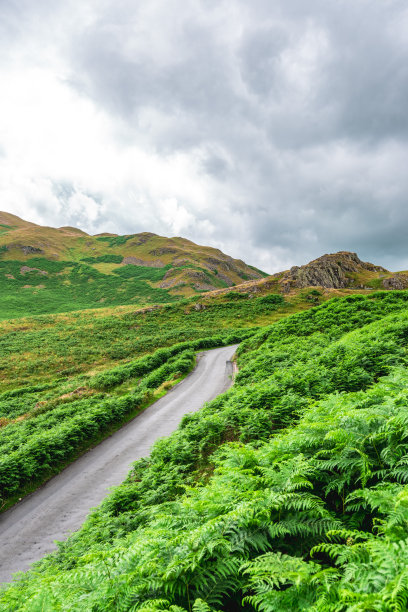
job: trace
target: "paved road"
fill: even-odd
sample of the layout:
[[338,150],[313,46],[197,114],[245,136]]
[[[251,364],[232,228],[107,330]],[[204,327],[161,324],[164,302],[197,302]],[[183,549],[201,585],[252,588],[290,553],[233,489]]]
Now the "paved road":
[[201,352],[196,369],[166,395],[126,425],[76,461],[42,487],[5,513],[0,516],[0,582],[10,581],[13,573],[26,570],[30,564],[55,549],[54,540],[61,540],[80,527],[91,508],[99,504],[106,495],[109,487],[120,484],[126,476],[133,461],[149,454],[150,447],[157,438],[168,435],[176,429],[183,415],[200,409],[205,402],[212,399],[227,389],[231,383],[230,374],[232,370],[227,363],[232,358],[238,345]]

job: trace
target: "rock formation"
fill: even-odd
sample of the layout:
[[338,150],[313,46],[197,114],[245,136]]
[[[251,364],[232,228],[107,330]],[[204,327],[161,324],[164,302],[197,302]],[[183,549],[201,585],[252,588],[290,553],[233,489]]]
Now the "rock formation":
[[382,272],[387,273],[388,271],[380,266],[376,266],[370,263],[361,261],[356,253],[341,251],[333,254],[326,254],[307,264],[299,267],[295,266],[288,271],[284,273],[280,280],[281,285],[284,292],[288,292],[293,288],[301,288],[313,286],[321,286],[327,288],[339,288],[356,287],[353,277],[354,274],[360,274],[365,271],[372,272]]

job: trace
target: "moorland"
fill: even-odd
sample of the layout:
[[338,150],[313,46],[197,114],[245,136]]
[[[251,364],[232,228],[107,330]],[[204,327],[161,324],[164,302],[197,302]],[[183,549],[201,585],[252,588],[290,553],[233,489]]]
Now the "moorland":
[[[143,281],[154,292],[105,304],[88,297],[86,307],[76,303],[62,312],[65,298],[51,299],[53,290],[68,278],[45,268],[47,263],[70,262],[63,244],[52,262],[45,243],[21,242],[44,253],[24,252],[5,230],[4,262],[16,277],[24,265],[49,272],[49,296],[33,313],[21,297],[24,288],[16,284],[1,322],[0,401],[0,490],[4,510],[163,394],[191,370],[198,350],[240,342],[234,386],[197,413],[185,416],[177,431],[154,445],[150,456],[136,462],[127,479],[90,515],[82,528],[20,579],[0,592],[0,610],[114,610],[186,612],[309,610],[319,612],[354,610],[406,610],[408,599],[407,399],[408,291],[395,289],[404,286],[404,273],[395,274],[343,252],[273,276],[254,271],[259,277],[212,286],[208,292],[192,286],[155,303],[156,278]],[[124,263],[125,253],[116,262],[88,262],[91,268],[101,264],[163,271],[170,261],[158,267]],[[7,311],[15,302],[21,305],[12,318]],[[31,293],[41,303],[44,288]],[[33,255],[43,258],[33,266]],[[86,269],[87,285],[93,273]],[[74,283],[62,285],[73,291]]]

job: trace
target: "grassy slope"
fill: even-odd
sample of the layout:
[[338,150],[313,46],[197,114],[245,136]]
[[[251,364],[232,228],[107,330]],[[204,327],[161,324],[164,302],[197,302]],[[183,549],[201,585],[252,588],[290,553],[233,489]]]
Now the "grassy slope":
[[0,401],[0,447],[2,451],[0,462],[0,499],[7,505],[37,486],[96,441],[133,416],[151,400],[151,392],[163,383],[173,384],[174,379],[185,372],[185,363],[180,366],[177,354],[187,351],[188,368],[192,365],[192,350],[235,342],[247,337],[247,329],[256,331],[256,325],[283,315],[294,307],[276,295],[266,295],[250,300],[248,296],[228,301],[217,299],[203,309],[197,310],[195,301],[186,300],[178,304],[135,311],[127,307],[67,314],[16,319],[1,324]]
[[213,248],[201,246],[183,238],[167,238],[148,233],[122,236],[110,235],[90,236],[75,228],[48,228],[26,222],[12,215],[0,212],[0,289],[2,296],[0,307],[0,319],[35,314],[63,312],[110,305],[129,304],[143,305],[151,303],[171,302],[178,298],[199,293],[205,290],[227,287],[251,279],[262,278],[265,274],[239,260],[234,259]]
[[354,294],[351,290],[328,290],[319,292],[315,289],[306,289],[288,296],[271,293],[269,287],[258,293],[230,293],[218,295],[206,294],[199,298],[188,298],[175,303],[138,309],[131,306],[83,310],[76,312],[16,318],[0,322],[0,392],[28,385],[50,383],[60,378],[74,387],[80,384],[76,376],[86,375],[148,353],[160,347],[169,346],[177,342],[205,337],[224,330],[235,330],[267,325],[288,315],[311,307],[333,297]]
[[[3,458],[0,462],[0,498],[8,506],[18,497],[33,489],[96,441],[133,416],[151,399],[140,391],[139,377],[151,371],[134,366],[155,350],[167,360],[179,351],[177,343],[184,342],[182,350],[219,345],[245,338],[246,330],[253,334],[259,326],[276,321],[292,312],[310,307],[316,300],[328,298],[311,290],[285,300],[280,295],[267,294],[256,297],[250,294],[231,294],[207,297],[199,301],[191,299],[175,304],[135,311],[128,307],[17,319],[1,323],[0,400],[0,423]],[[67,443],[64,451],[53,443],[61,434],[60,427]],[[168,376],[158,382],[172,381],[177,373],[170,368]],[[153,368],[166,366],[160,358]],[[28,461],[29,454],[37,456],[35,461]],[[117,407],[109,404],[113,394]],[[10,469],[16,476],[10,479],[8,475]],[[30,473],[36,473],[34,481]],[[81,420],[75,416],[82,413]]]
[[239,361],[240,372],[233,388],[198,413],[185,418],[179,430],[168,439],[157,443],[150,459],[138,461],[133,472],[87,521],[82,530],[1,597],[3,610],[193,610],[197,612],[212,610],[405,610],[408,599],[407,566],[408,512],[405,486],[408,445],[406,436],[407,408],[408,293],[402,291],[364,296],[351,296],[287,318],[263,330],[241,345]]

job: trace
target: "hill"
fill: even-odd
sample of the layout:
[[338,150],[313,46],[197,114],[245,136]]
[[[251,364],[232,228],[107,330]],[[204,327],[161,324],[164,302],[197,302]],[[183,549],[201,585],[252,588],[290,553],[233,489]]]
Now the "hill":
[[395,289],[400,290],[408,288],[408,272],[390,272],[381,266],[362,261],[355,252],[341,251],[333,254],[326,254],[302,266],[294,266],[289,270],[277,273],[259,280],[247,281],[235,287],[213,291],[207,295],[211,296],[226,294],[230,292],[249,292],[254,294],[262,292],[271,291],[293,296],[300,293],[304,289],[314,287],[326,295],[328,290],[336,290],[341,293],[346,290],[365,292],[384,289],[389,290]]
[[232,286],[245,280],[265,278],[265,273],[225,254],[214,248],[201,246],[181,237],[167,238],[147,232],[122,236],[107,234],[91,236],[76,228],[68,227],[54,228],[44,227],[28,222],[8,213],[0,212],[0,290],[3,298],[0,307],[0,318],[7,318],[29,314],[73,311],[86,308],[125,304],[144,305],[170,302],[180,298],[201,293],[205,291]]

